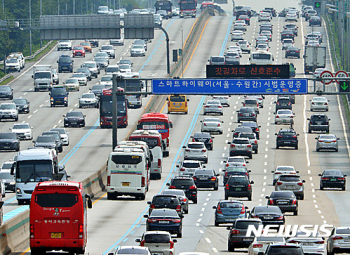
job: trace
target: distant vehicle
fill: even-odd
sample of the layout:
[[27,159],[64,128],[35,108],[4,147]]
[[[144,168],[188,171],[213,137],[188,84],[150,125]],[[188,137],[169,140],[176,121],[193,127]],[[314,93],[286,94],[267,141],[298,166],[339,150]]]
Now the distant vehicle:
[[173,6],[172,1],[168,0],[157,0],[155,4],[155,8],[156,14],[160,14],[163,17],[167,19],[172,17],[173,16],[172,7]]
[[64,119],[64,127],[85,127],[85,115],[80,111],[70,111],[65,115],[63,115]]
[[211,56],[209,60],[208,61],[210,65],[225,65],[225,57],[223,56]]
[[195,18],[196,16],[196,11],[197,1],[195,0],[181,0],[179,1],[180,15],[179,13],[180,18],[183,18],[188,16],[191,17]]
[[108,6],[99,6],[98,9],[97,13],[100,14],[109,14],[109,10]]
[[58,43],[57,50],[59,51],[64,49],[65,50],[72,50],[72,41],[70,40],[60,40]]
[[13,100],[13,89],[8,85],[4,85],[0,86],[0,98],[3,99],[8,99]]

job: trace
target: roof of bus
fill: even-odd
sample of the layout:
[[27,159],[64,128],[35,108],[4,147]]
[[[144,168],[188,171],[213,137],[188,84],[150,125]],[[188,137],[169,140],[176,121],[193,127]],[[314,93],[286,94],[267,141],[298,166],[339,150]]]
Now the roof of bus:
[[81,182],[69,181],[46,181],[38,183],[36,187],[63,187],[61,186],[68,187],[73,187],[82,188],[82,184]]
[[148,119],[164,119],[169,120],[169,118],[167,114],[159,113],[145,113],[147,114],[143,114],[141,118],[141,120]]
[[143,154],[146,152],[139,148],[135,148],[129,147],[127,148],[115,148],[113,152],[111,152],[111,155],[114,155],[124,153],[142,154]]
[[155,130],[136,130],[129,136],[156,136],[158,137],[162,135],[157,131]]
[[30,160],[40,160],[44,159],[51,160],[55,157],[57,157],[52,149],[41,148],[37,148],[35,149],[31,149],[19,151],[17,155],[17,161]]

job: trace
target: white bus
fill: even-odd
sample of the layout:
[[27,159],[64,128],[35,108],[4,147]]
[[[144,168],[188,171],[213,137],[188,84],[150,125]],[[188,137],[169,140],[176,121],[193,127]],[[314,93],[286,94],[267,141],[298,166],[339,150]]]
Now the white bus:
[[271,52],[265,51],[258,51],[256,52],[252,52],[249,59],[251,65],[272,65],[274,61],[274,58]]
[[119,196],[126,195],[133,196],[137,199],[144,200],[148,189],[149,179],[148,162],[146,153],[142,150],[137,148],[115,148],[113,152],[111,152],[108,159],[107,172],[107,200],[115,199]]

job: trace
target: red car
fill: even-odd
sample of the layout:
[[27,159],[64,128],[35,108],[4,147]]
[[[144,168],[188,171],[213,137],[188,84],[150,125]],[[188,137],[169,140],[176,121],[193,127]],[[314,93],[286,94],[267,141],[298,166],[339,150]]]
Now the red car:
[[74,46],[73,49],[73,57],[75,57],[80,56],[85,57],[85,50],[83,46],[79,45],[78,46]]

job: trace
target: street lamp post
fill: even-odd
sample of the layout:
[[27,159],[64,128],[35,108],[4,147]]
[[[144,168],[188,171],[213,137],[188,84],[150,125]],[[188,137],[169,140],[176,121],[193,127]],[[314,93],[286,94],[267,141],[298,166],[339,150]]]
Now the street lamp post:
[[30,55],[32,55],[32,38],[31,23],[31,0],[29,0],[29,24],[30,28],[29,31],[30,43],[29,41],[30,45],[29,44],[30,51]]

